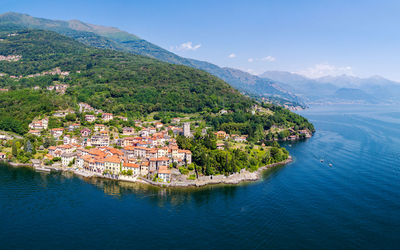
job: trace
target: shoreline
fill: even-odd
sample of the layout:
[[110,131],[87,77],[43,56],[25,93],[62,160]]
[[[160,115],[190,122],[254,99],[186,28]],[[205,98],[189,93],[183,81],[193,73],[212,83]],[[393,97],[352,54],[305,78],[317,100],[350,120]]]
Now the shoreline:
[[30,167],[39,172],[49,172],[53,170],[56,171],[69,172],[73,173],[78,176],[86,178],[100,178],[119,181],[128,182],[147,184],[149,185],[161,187],[201,187],[209,185],[225,184],[228,185],[235,185],[247,182],[254,182],[260,180],[262,177],[263,172],[274,167],[286,165],[294,161],[290,155],[286,160],[280,162],[267,165],[260,168],[253,172],[243,169],[239,172],[232,174],[228,176],[221,175],[211,176],[201,176],[197,179],[193,180],[176,181],[168,183],[164,182],[156,182],[144,178],[139,176],[137,177],[133,177],[123,176],[119,178],[113,178],[89,172],[85,171],[72,169],[52,167],[47,166],[38,168],[33,167],[33,164],[28,164],[18,163],[3,161],[13,167]]
[[165,187],[201,187],[209,185],[225,184],[228,185],[235,185],[247,182],[252,182],[259,181],[262,177],[263,172],[274,167],[286,165],[294,161],[290,155],[289,158],[281,162],[271,164],[261,167],[253,172],[243,169],[239,172],[232,174],[228,176],[221,175],[213,176],[202,176],[195,180],[188,180],[180,182],[163,183],[159,182],[155,182],[142,178],[139,179],[142,180],[142,183],[146,183],[154,186]]

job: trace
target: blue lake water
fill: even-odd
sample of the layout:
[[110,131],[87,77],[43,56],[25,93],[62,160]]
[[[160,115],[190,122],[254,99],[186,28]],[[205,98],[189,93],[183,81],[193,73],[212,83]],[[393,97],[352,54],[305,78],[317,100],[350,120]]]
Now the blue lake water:
[[295,160],[292,164],[266,172],[263,181],[236,186],[213,186],[196,189],[162,189],[136,184],[99,180],[86,180],[60,173],[44,174],[36,173],[29,169],[0,166],[0,249],[21,248],[47,249],[96,248],[118,249],[125,248],[249,248],[324,248],[331,249],[352,248],[389,249],[400,248],[400,108],[389,106],[352,106],[317,106],[300,113],[314,123],[318,132],[310,140],[285,145]]

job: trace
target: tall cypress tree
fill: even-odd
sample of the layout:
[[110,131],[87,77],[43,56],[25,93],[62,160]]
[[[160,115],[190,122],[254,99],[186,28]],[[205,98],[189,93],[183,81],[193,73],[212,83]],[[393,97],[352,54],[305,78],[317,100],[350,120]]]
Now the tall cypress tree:
[[12,155],[15,157],[19,156],[18,155],[18,151],[15,141],[12,145]]

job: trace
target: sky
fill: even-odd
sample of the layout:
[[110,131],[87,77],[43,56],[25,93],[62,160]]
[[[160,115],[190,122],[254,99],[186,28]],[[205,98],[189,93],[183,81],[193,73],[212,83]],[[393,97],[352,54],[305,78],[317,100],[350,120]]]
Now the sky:
[[269,70],[279,70],[299,73],[313,78],[329,75],[349,74],[364,77],[380,75],[400,82],[400,34],[399,30],[400,18],[400,1],[340,0],[331,1],[319,0],[304,0],[224,1],[198,0],[164,1],[148,0],[144,1],[104,0],[34,0],[0,0],[0,13],[12,11],[28,14],[37,17],[62,20],[76,19],[89,23],[115,27],[133,34],[182,56],[207,61],[223,67],[238,68],[253,74],[260,74]]

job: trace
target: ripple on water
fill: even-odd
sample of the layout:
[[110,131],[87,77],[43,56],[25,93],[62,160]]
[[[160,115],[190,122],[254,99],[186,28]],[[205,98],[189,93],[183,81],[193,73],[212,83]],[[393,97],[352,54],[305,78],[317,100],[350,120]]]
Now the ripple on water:
[[400,179],[399,175],[400,143],[400,128],[397,113],[380,115],[380,110],[375,108],[369,112],[348,107],[340,112],[330,108],[302,112],[315,124],[318,132],[309,140],[292,144],[288,149],[295,159],[293,163],[266,172],[262,181],[238,186],[215,186],[198,189],[163,189],[104,180],[86,180],[55,174],[39,174],[28,169],[0,168],[0,239],[3,248],[27,248],[33,246],[40,248],[216,248],[325,248],[393,248],[400,246],[398,235],[400,224]]

